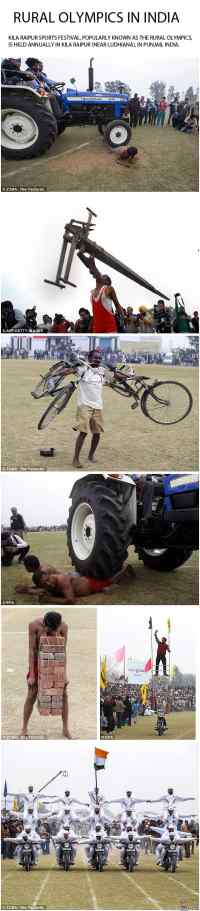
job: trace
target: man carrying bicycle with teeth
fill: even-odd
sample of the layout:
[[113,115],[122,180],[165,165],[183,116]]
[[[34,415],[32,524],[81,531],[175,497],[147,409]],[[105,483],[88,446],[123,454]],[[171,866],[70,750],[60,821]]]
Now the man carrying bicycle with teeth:
[[[76,441],[73,463],[74,468],[81,468],[82,466],[79,460],[80,453],[84,442],[88,433],[91,432],[91,443],[88,458],[90,462],[95,462],[94,455],[100,440],[100,436],[104,429],[103,412],[102,385],[109,382],[106,372],[101,364],[102,358],[101,349],[97,348],[88,353],[88,364],[81,365],[75,367],[74,372],[79,376],[78,389],[78,394],[76,418],[76,422],[73,429],[79,431],[78,437]],[[72,367],[66,368],[65,375],[71,374]]]

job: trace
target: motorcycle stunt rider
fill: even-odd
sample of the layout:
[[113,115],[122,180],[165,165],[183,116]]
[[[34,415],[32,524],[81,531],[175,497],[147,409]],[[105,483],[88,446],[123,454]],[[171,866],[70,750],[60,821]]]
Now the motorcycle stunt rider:
[[59,830],[55,837],[56,851],[56,859],[59,866],[61,865],[62,853],[62,849],[64,845],[69,844],[71,851],[71,863],[74,864],[78,845],[78,840],[74,830],[72,826],[68,823],[64,822],[63,826]]
[[39,836],[31,826],[30,824],[26,824],[23,829],[16,838],[17,847],[16,850],[16,856],[18,860],[18,864],[22,864],[22,846],[27,844],[31,846],[32,859],[31,859],[33,864],[36,865],[41,844],[41,840]]
[[166,662],[166,652],[170,653],[170,649],[168,645],[166,637],[162,637],[162,640],[159,639],[157,633],[159,632],[156,630],[154,635],[158,646],[157,650],[156,661],[156,671],[155,673],[157,677],[159,673],[159,666],[161,661],[163,668],[163,675],[167,677]]
[[126,861],[127,848],[129,843],[134,847],[136,854],[136,864],[138,864],[140,853],[140,839],[137,832],[137,828],[133,827],[129,822],[126,828],[127,829],[123,829],[120,835],[119,842],[121,862],[124,865]]
[[108,840],[108,836],[103,826],[99,823],[95,826],[92,824],[89,834],[88,844],[86,848],[86,856],[89,864],[93,864],[95,857],[95,849],[99,841],[101,841],[101,846],[103,843],[104,856],[105,860],[104,861],[105,864],[107,862],[109,850],[111,846]]
[[162,866],[165,858],[167,848],[174,845],[176,849],[176,861],[178,862],[179,853],[178,848],[183,842],[187,840],[191,841],[191,836],[188,837],[185,833],[181,833],[177,831],[171,823],[165,827],[156,848],[157,865]]

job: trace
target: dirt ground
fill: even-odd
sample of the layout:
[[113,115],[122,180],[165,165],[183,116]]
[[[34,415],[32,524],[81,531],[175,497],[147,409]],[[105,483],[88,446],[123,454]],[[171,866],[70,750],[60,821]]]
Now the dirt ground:
[[[179,423],[172,426],[157,425],[144,416],[140,408],[132,412],[129,399],[124,399],[105,386],[103,391],[105,426],[96,455],[95,471],[134,471],[178,471],[198,469],[198,368],[186,367],[168,367],[161,365],[148,365],[147,376],[163,379],[172,379],[185,383],[191,391],[193,398],[193,407],[188,417]],[[50,425],[46,430],[37,431],[37,427],[39,419],[50,402],[49,396],[36,401],[31,396],[31,391],[35,386],[41,373],[46,373],[51,362],[46,361],[5,359],[2,363],[2,470],[71,470],[75,443],[77,437],[73,430],[76,410],[76,393],[72,397],[67,407]],[[81,458],[83,468],[92,467],[88,460],[89,441],[87,440],[82,451]],[[56,451],[54,458],[45,458],[40,455],[40,449],[52,446]],[[138,367],[138,375],[144,373],[144,364]]]
[[[73,739],[91,739],[96,737],[96,668],[97,664],[96,649],[96,613],[95,609],[63,608],[62,613],[63,620],[68,624],[67,675],[69,682],[68,692],[69,706],[69,727]],[[23,705],[27,691],[26,678],[28,667],[28,623],[39,616],[44,616],[45,610],[41,606],[29,608],[2,608],[2,737],[7,738],[18,738],[21,730]],[[57,716],[40,716],[35,705],[30,723],[30,738],[35,739],[60,739],[62,728],[61,718]]]
[[106,145],[95,126],[81,128],[79,127],[68,128],[55,142],[48,153],[36,159],[20,161],[11,160],[2,162],[2,187],[6,189],[42,189],[52,191],[88,191],[111,192],[175,192],[198,192],[198,136],[182,134],[170,127],[162,129],[138,127],[132,131],[131,143],[138,147],[138,155],[129,168],[117,164],[117,154]]
[[54,850],[49,856],[40,856],[38,864],[26,877],[20,866],[16,866],[15,860],[5,860],[2,864],[2,909],[17,907],[34,909],[40,907],[48,910],[56,908],[60,911],[71,911],[79,908],[83,911],[98,909],[111,909],[117,911],[125,908],[129,911],[152,911],[152,908],[161,911],[171,908],[175,911],[186,909],[191,911],[198,908],[198,852],[196,848],[193,856],[179,863],[176,873],[172,875],[156,866],[155,856],[142,853],[135,873],[129,874],[119,865],[119,852],[115,848],[111,851],[108,864],[100,874],[87,866],[84,849],[80,845],[75,864],[67,874],[56,866]]
[[[196,721],[195,712],[191,711],[172,713],[166,716],[167,728],[168,728],[162,738],[162,742],[166,740],[182,740],[195,739]],[[136,724],[129,726],[126,725],[119,729],[116,728],[113,735],[109,735],[109,739],[130,741],[137,740],[152,740],[156,739],[160,741],[157,732],[155,731],[156,717],[152,716],[148,717],[138,716]],[[106,739],[107,735],[102,732],[101,739]]]
[[[129,548],[128,562],[134,569],[135,577],[122,579],[119,584],[112,585],[111,591],[91,596],[88,604],[117,604],[121,605],[126,604],[134,605],[141,604],[185,604],[190,605],[198,603],[198,556],[195,552],[182,567],[170,573],[164,573],[151,570],[144,566],[143,562],[138,560],[133,547]],[[70,571],[72,567],[67,548],[65,532],[51,532],[35,532],[26,534],[26,539],[30,546],[30,552],[38,555],[41,560],[57,566],[65,571]],[[10,566],[2,568],[2,600],[6,603],[33,604],[33,598],[26,595],[17,595],[15,591],[16,584],[31,584],[31,578],[27,573],[23,565],[15,562]],[[89,599],[82,599],[81,604],[87,604]],[[38,604],[38,599],[35,595],[34,602]]]

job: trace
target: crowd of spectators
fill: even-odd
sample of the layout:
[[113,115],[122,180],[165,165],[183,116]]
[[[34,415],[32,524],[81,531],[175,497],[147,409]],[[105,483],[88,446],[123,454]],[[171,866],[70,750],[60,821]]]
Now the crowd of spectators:
[[199,117],[199,113],[198,102],[194,101],[192,104],[187,95],[184,100],[180,101],[179,95],[175,95],[169,102],[165,95],[157,101],[148,97],[146,98],[135,93],[129,100],[130,121],[132,127],[142,126],[159,127],[170,126],[182,132],[190,133],[198,131]]
[[195,711],[195,686],[175,686],[171,680],[167,683],[161,679],[151,681],[148,687],[148,693],[146,698],[144,698],[143,690],[139,684],[129,684],[123,681],[117,681],[107,686],[106,689],[101,691],[100,711],[101,725],[101,730],[109,733],[126,725],[130,726],[137,723],[137,716],[143,716],[156,715],[159,711],[163,710],[165,715],[171,712],[190,711]]
[[[191,332],[195,334],[199,332],[199,321],[198,312],[194,311],[191,316],[186,312],[184,304],[179,295],[175,295],[175,302],[174,307],[168,306],[160,298],[151,310],[144,305],[139,306],[138,312],[134,312],[133,306],[128,306],[127,309],[123,308],[118,329],[119,333],[150,333],[167,334],[172,333]],[[62,314],[55,314],[54,318],[47,314],[43,314],[42,321],[38,320],[36,307],[27,309],[24,314],[9,301],[3,301],[1,307],[1,322],[2,332],[32,333],[36,331],[42,334],[63,334],[76,333],[85,334],[91,331],[92,316],[89,310],[83,307],[80,308],[78,318],[74,323]],[[104,328],[102,324],[102,333]]]

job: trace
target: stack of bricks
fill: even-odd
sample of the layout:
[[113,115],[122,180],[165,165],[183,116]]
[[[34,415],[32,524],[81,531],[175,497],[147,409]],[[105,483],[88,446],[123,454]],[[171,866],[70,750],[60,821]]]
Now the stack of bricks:
[[65,681],[65,645],[64,638],[57,635],[49,637],[44,635],[40,637],[38,660],[38,710],[41,715],[61,715],[63,702],[63,692]]

